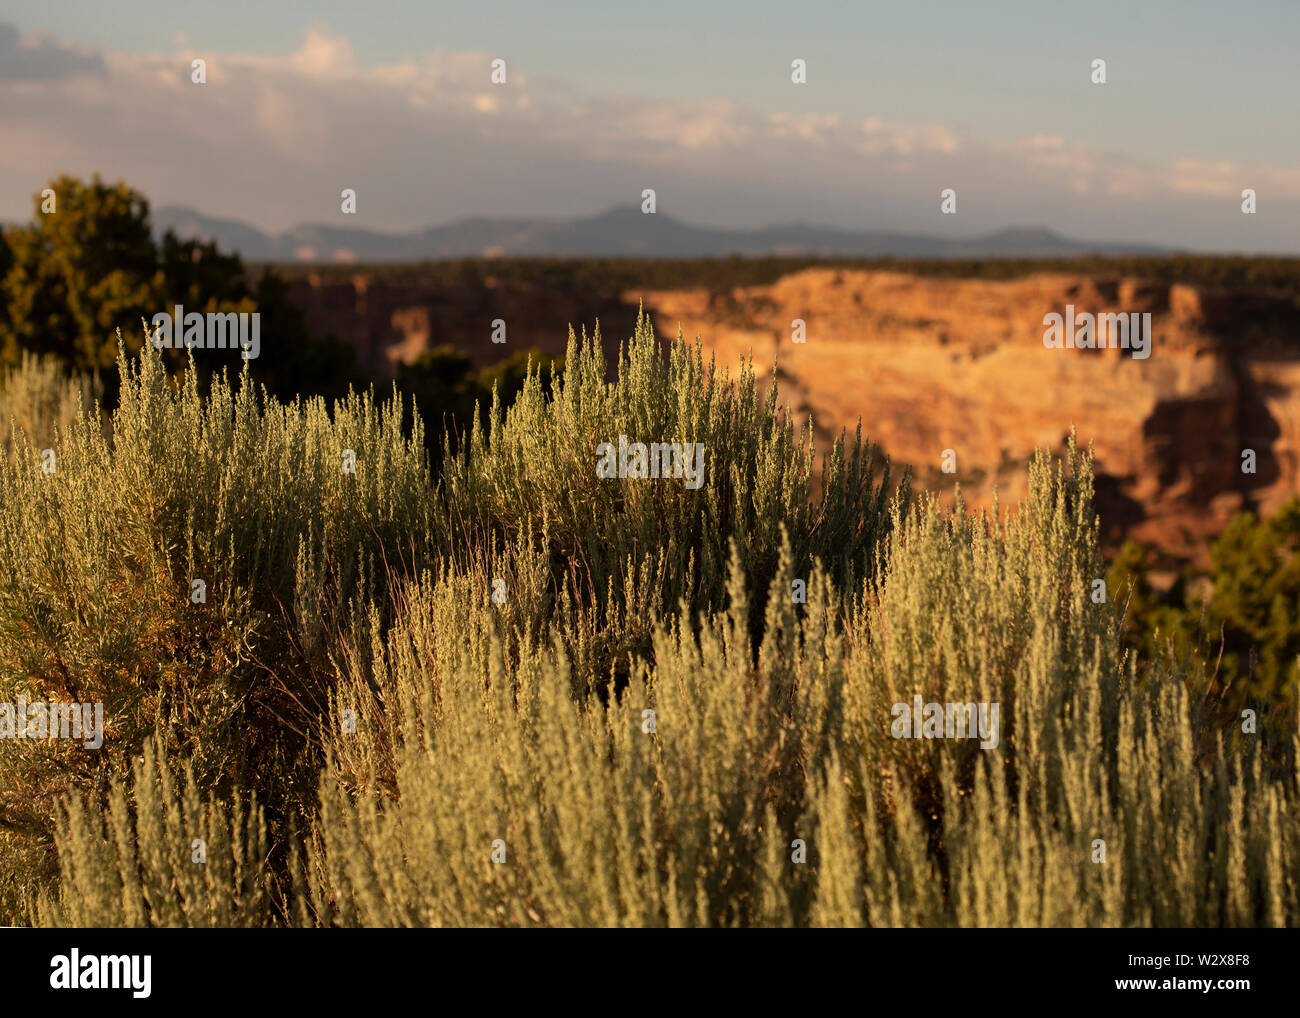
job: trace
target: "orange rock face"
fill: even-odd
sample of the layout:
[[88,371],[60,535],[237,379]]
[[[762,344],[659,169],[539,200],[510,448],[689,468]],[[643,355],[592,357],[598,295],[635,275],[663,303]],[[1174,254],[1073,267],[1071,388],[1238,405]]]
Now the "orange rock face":
[[[1258,291],[1212,291],[1135,279],[1043,274],[1007,281],[941,279],[890,272],[811,268],[765,284],[712,295],[705,289],[628,293],[594,302],[588,293],[486,285],[442,290],[390,283],[361,271],[349,282],[297,281],[292,288],[315,332],[333,332],[356,343],[360,366],[383,378],[433,345],[452,344],[481,365],[532,345],[562,355],[569,327],[601,321],[610,355],[629,331],[642,299],[660,335],[697,337],[722,366],[751,353],[761,377],[778,361],[781,392],[800,415],[811,414],[820,439],[863,423],[863,430],[898,464],[910,464],[917,486],[951,493],[957,480],[969,504],[991,504],[995,486],[1003,506],[1025,495],[1026,464],[1036,446],[1060,452],[1072,426],[1097,455],[1097,508],[1108,540],[1132,535],[1179,557],[1205,562],[1206,544],[1235,512],[1248,507],[1267,514],[1300,489],[1300,311],[1289,297]],[[1118,349],[1051,349],[1044,346],[1044,317],[1069,305],[1079,314],[1151,313],[1151,354],[1145,361]],[[509,324],[507,345],[490,343],[491,321],[499,316]],[[956,453],[956,474],[939,470],[946,449]],[[1242,472],[1243,451],[1255,451],[1256,473]],[[791,340],[794,319],[806,322],[804,343]]]
[[[1132,535],[1177,556],[1205,560],[1205,540],[1217,534],[1233,513],[1249,506],[1267,514],[1300,488],[1300,334],[1290,301],[1252,293],[1205,293],[1189,286],[1160,286],[1134,279],[1104,280],[1045,274],[1006,282],[925,278],[885,272],[809,269],[767,286],[736,289],[727,314],[711,307],[707,293],[682,291],[645,294],[659,331],[698,336],[720,363],[730,363],[752,349],[760,371],[779,359],[780,385],[790,401],[826,435],[857,424],[897,463],[911,464],[917,486],[950,490],[957,480],[968,503],[990,505],[995,486],[1004,505],[1025,495],[1026,463],[1036,446],[1061,451],[1072,426],[1097,455],[1097,506],[1109,539]],[[1044,346],[1044,315],[1063,312],[1069,303],[1080,313],[1151,313],[1151,355],[1142,361],[1119,349],[1051,349]],[[956,453],[956,475],[939,471],[945,449]],[[1256,473],[1243,473],[1243,450],[1256,451]],[[805,343],[792,341],[793,320],[805,321]]]

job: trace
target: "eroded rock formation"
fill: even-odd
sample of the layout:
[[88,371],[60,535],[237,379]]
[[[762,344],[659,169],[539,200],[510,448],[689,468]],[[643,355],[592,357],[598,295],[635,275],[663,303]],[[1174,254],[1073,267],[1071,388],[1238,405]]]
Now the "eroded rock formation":
[[[1177,556],[1204,560],[1206,542],[1242,507],[1269,513],[1300,488],[1300,310],[1290,296],[1260,291],[1212,291],[1135,279],[1043,274],[1007,281],[930,278],[890,272],[811,268],[763,286],[739,287],[727,294],[692,289],[632,293],[593,300],[589,292],[487,284],[436,289],[362,273],[343,283],[300,278],[293,287],[314,332],[331,332],[355,342],[361,367],[382,378],[429,347],[452,344],[482,366],[529,345],[562,355],[569,327],[601,321],[610,351],[629,330],[642,299],[661,336],[697,336],[723,366],[751,352],[760,376],[779,358],[780,386],[798,412],[811,415],[822,437],[863,421],[864,430],[897,462],[910,464],[919,485],[951,491],[955,479],[973,504],[991,504],[995,485],[1004,505],[1024,495],[1026,462],[1036,446],[1059,450],[1073,425],[1098,456],[1098,508],[1109,538],[1133,535]],[[1071,304],[1081,313],[1151,313],[1152,356],[1141,361],[1120,350],[1047,349],[1043,344],[1044,316]],[[490,343],[491,321],[507,320],[507,345]],[[948,448],[956,452],[957,474],[940,473],[941,456]],[[792,320],[806,322],[806,343],[791,342]],[[1242,473],[1242,454],[1249,448],[1256,453],[1256,473]]]
[[[820,430],[853,429],[860,415],[866,432],[896,461],[911,464],[920,485],[951,488],[956,479],[970,503],[990,504],[995,484],[1004,504],[1024,495],[1026,462],[1036,446],[1061,449],[1072,426],[1097,452],[1099,513],[1110,538],[1131,534],[1177,556],[1204,560],[1205,539],[1218,533],[1232,513],[1247,507],[1268,513],[1300,489],[1300,313],[1288,296],[1248,291],[1206,292],[1190,286],[1048,274],[1007,281],[935,279],[884,272],[809,269],[767,286],[736,289],[726,313],[704,292],[646,293],[657,327],[699,336],[724,364],[752,349],[758,368],[778,357],[782,386],[800,409],[811,413]],[[1044,316],[1068,305],[1090,313],[1151,312],[1152,351],[1144,361],[1120,350],[1049,349],[1044,346]],[[941,455],[949,448],[957,454],[956,477],[940,473]],[[791,322],[806,321],[806,343],[791,341]],[[1242,453],[1256,452],[1256,473],[1242,473]]]

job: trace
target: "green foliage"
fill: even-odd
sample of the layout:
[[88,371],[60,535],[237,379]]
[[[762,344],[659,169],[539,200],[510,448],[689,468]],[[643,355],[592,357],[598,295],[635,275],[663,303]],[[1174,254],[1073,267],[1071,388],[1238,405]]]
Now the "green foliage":
[[562,367],[562,359],[552,358],[537,349],[519,350],[507,358],[487,367],[475,369],[471,358],[449,344],[420,352],[414,363],[398,365],[396,381],[399,391],[411,397],[417,414],[432,425],[437,436],[445,436],[446,445],[434,444],[430,450],[435,457],[448,450],[457,450],[476,418],[480,425],[485,424],[487,410],[495,396],[504,405],[510,404],[526,382],[531,365],[544,369],[556,370]]
[[1300,683],[1300,498],[1294,498],[1262,522],[1247,514],[1235,516],[1213,547],[1210,579],[1214,589],[1207,610],[1207,628],[1212,633],[1221,629],[1226,634],[1223,661],[1223,681],[1228,687],[1240,686],[1243,695],[1259,701],[1282,695],[1294,700]]
[[[45,742],[12,742],[0,757],[0,906],[9,920],[72,925],[207,924],[613,926],[1225,926],[1300,925],[1300,737],[1295,709],[1261,712],[1256,735],[1221,726],[1203,702],[1211,675],[1198,658],[1141,661],[1124,653],[1115,607],[1090,597],[1101,572],[1090,455],[1071,446],[1063,463],[1036,456],[1023,504],[978,515],[926,496],[913,504],[872,471],[869,445],[836,443],[814,498],[812,441],[769,396],[760,400],[747,363],[731,381],[680,340],[665,352],[642,321],[608,382],[598,340],[575,341],[546,389],[534,368],[511,410],[497,404],[431,484],[419,421],[405,433],[399,399],[280,405],[246,378],[201,391],[192,373],[173,384],[154,352],[121,361],[123,395],[108,439],[88,420],[56,436],[58,472],[43,475],[25,437],[0,466],[0,624],[0,698],[103,699],[111,717],[102,754]],[[706,444],[705,483],[596,477],[597,444],[628,439]],[[998,704],[998,741],[895,738],[893,706],[923,701]],[[1291,518],[1267,540],[1230,540],[1229,574],[1290,546]],[[187,597],[193,576],[211,577],[206,604]],[[340,473],[340,449],[357,450],[358,474]],[[192,838],[205,839],[208,863],[193,863]],[[1251,595],[1287,597],[1287,583]]]
[[1177,661],[1201,650],[1194,638],[1198,619],[1184,611],[1184,602],[1195,585],[1187,583],[1189,576],[1180,576],[1168,590],[1162,593],[1153,586],[1149,576],[1154,553],[1138,542],[1129,539],[1118,549],[1106,574],[1107,589],[1120,622],[1120,634],[1125,645],[1137,649],[1148,661],[1170,654]]
[[[543,543],[553,556],[555,586],[576,612],[598,614],[638,608],[628,619],[626,640],[605,632],[609,648],[599,672],[631,650],[646,650],[653,617],[683,602],[696,612],[723,605],[730,541],[735,539],[741,567],[762,597],[777,565],[782,527],[792,540],[794,575],[806,577],[815,558],[826,564],[834,581],[850,583],[870,572],[878,542],[887,527],[887,500],[904,496],[890,488],[888,464],[873,472],[874,450],[858,436],[851,445],[841,435],[823,459],[820,494],[812,496],[816,466],[810,421],[797,433],[789,411],[779,408],[776,385],[760,398],[750,362],[742,362],[738,379],[704,364],[699,342],[693,349],[679,337],[665,358],[647,317],[641,315],[630,343],[620,350],[615,382],[608,383],[599,333],[580,342],[571,332],[564,370],[544,383],[539,368],[532,370],[509,411],[495,398],[486,431],[475,425],[464,448],[443,469],[444,514],[453,546],[487,545],[525,536]],[[596,470],[602,444],[618,445],[621,436],[632,442],[703,446],[703,482],[695,489],[678,479],[649,483],[639,478],[600,478]]]
[[[1031,468],[1029,499],[1004,521],[943,511],[931,500],[896,515],[881,574],[848,600],[817,570],[805,606],[790,603],[791,549],[786,542],[766,600],[760,645],[750,643],[754,605],[736,553],[729,568],[726,610],[692,620],[685,613],[655,623],[651,652],[637,662],[622,693],[607,704],[571,693],[573,661],[557,641],[518,639],[467,577],[450,574],[408,590],[396,626],[351,659],[344,697],[359,712],[356,734],[335,730],[308,873],[310,920],[341,925],[676,926],[680,925],[1083,926],[1294,925],[1300,918],[1296,716],[1273,716],[1265,735],[1231,751],[1203,724],[1184,676],[1161,668],[1140,677],[1121,657],[1113,613],[1089,597],[1098,567],[1090,458],[1073,452],[1061,471],[1040,455]],[[998,701],[1003,711],[999,747],[985,752],[968,740],[898,740],[890,734],[891,705],[918,693],[929,701]],[[807,842],[807,864],[791,861],[795,838]],[[655,711],[655,733],[645,731],[645,709]],[[498,838],[506,861],[490,862]]]
[[[139,325],[180,303],[189,311],[260,313],[262,334],[269,337],[252,367],[253,376],[283,399],[301,391],[332,397],[343,395],[357,378],[350,348],[331,338],[316,340],[308,334],[302,312],[287,299],[287,285],[269,270],[252,280],[237,256],[222,255],[213,244],[179,239],[168,232],[157,245],[152,237],[147,199],[123,183],[105,184],[96,176],[88,183],[63,175],[46,185],[55,192],[56,211],[43,214],[40,195],[35,196],[32,224],[6,231],[0,246],[0,364],[18,365],[24,351],[53,356],[72,371],[106,370],[111,376],[117,358],[117,332],[125,335],[131,353],[145,340]],[[229,364],[227,351],[195,350],[193,359],[206,379]],[[173,370],[190,364],[185,351],[167,351]],[[116,379],[112,378],[108,396],[115,397]]]
[[1147,577],[1147,552],[1133,542],[1123,548],[1110,569],[1111,589],[1117,591],[1116,604],[1121,611],[1128,604],[1123,634],[1127,642],[1149,658],[1167,654],[1176,659],[1196,658],[1215,675],[1212,690],[1234,714],[1247,705],[1295,704],[1300,686],[1300,498],[1289,501],[1265,520],[1245,512],[1234,517],[1211,549],[1211,569],[1201,582],[1179,581],[1164,596],[1156,595]]
[[[92,419],[77,420],[54,438],[55,471],[45,474],[36,448],[21,434],[12,453],[0,458],[0,674],[0,701],[105,703],[107,736],[103,750],[88,753],[64,740],[7,741],[0,757],[0,826],[33,851],[47,841],[58,796],[104,786],[151,737],[192,766],[204,789],[240,788],[259,793],[277,823],[314,791],[316,767],[310,732],[329,695],[329,635],[357,605],[382,594],[390,569],[418,567],[428,553],[430,486],[420,424],[409,429],[396,399],[380,405],[370,393],[351,395],[329,410],[321,399],[288,406],[276,403],[245,374],[237,388],[218,377],[203,396],[192,371],[175,385],[150,343],[133,362],[120,352],[121,398],[113,417],[111,442]],[[356,452],[356,474],[343,472],[343,450]],[[192,600],[194,579],[207,584],[202,604]],[[50,868],[27,861],[38,875]]]
[[268,925],[274,921],[275,892],[268,879],[266,825],[255,800],[250,805],[215,803],[203,797],[189,768],[178,785],[159,746],[149,743],[132,768],[133,781],[115,780],[107,795],[107,810],[75,799],[58,808],[56,836],[61,866],[57,897],[42,895],[33,907],[40,925],[70,928],[105,927],[243,927]]
[[[896,272],[935,278],[1006,280],[1042,273],[1066,273],[1105,278],[1136,277],[1160,282],[1219,287],[1267,287],[1300,297],[1300,258],[1205,255],[1173,255],[1169,256],[1084,256],[1064,258],[909,259],[775,256],[675,259],[522,257],[502,259],[465,259],[369,266],[379,277],[394,285],[411,285],[458,290],[497,286],[514,290],[531,288],[580,294],[593,306],[599,303],[621,303],[628,292],[640,295],[652,290],[702,287],[725,305],[737,287],[769,285],[785,276],[813,267]],[[280,271],[290,280],[311,273],[329,281],[350,279],[356,267],[283,265]]]
[[[312,855],[313,915],[318,921],[370,925],[703,925],[748,923],[767,894],[767,918],[778,922],[789,913],[754,858],[782,837],[767,802],[784,811],[798,802],[802,777],[793,764],[804,747],[825,747],[827,701],[821,684],[796,692],[781,642],[797,633],[773,634],[754,667],[744,579],[733,561],[730,610],[704,623],[698,642],[686,617],[656,626],[652,664],[640,663],[621,696],[607,703],[571,695],[570,667],[561,648],[525,644],[523,654],[509,655],[494,632],[489,610],[470,608],[455,638],[437,622],[454,614],[456,578],[415,594],[369,679],[397,715],[390,723],[399,740],[391,792],[350,792],[333,769],[323,776],[319,848]],[[489,863],[493,839],[505,842],[506,864]],[[819,603],[816,629],[829,637],[830,617]],[[646,708],[656,711],[656,734],[644,732]],[[349,735],[334,739],[340,753],[355,753]],[[791,607],[777,608],[772,615],[793,623]]]
[[20,364],[10,368],[0,368],[0,430],[11,450],[20,433],[24,434],[39,448],[48,448],[58,432],[65,432],[85,415],[100,413],[96,406],[103,400],[103,387],[98,375],[65,374],[54,357],[37,357],[24,351]]
[[22,349],[59,355],[75,368],[108,368],[114,361],[113,331],[124,323],[137,322],[157,310],[157,293],[164,282],[149,228],[147,202],[124,184],[104,185],[97,176],[88,186],[66,175],[48,183],[57,196],[56,212],[41,213],[41,195],[35,196],[33,225],[6,233],[13,263],[0,286],[0,304],[5,312],[0,324],[0,357],[15,364]]

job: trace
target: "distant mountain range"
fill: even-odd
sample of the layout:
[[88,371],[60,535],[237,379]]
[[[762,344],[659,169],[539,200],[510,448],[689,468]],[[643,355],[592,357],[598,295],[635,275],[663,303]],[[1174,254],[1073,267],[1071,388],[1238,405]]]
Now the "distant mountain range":
[[350,262],[402,262],[470,257],[517,256],[628,257],[664,258],[778,255],[809,256],[926,258],[1061,257],[1086,254],[1131,255],[1168,253],[1165,249],[1142,245],[1075,241],[1041,227],[1008,229],[973,239],[955,239],[917,234],[844,230],[801,224],[780,225],[751,230],[726,230],[694,227],[662,213],[644,215],[638,207],[619,207],[588,217],[574,219],[470,218],[404,233],[386,233],[340,226],[302,225],[278,234],[268,234],[244,222],[209,217],[188,208],[169,206],[154,210],[153,223],[158,236],[170,228],[180,237],[215,240],[221,249],[236,252],[249,261]]

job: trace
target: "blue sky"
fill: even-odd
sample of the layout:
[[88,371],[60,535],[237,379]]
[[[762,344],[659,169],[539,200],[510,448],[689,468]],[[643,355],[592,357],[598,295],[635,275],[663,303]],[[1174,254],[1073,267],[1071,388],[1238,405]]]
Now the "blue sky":
[[[2,0],[0,21],[16,27],[24,51],[102,60],[104,71],[85,80],[13,81],[0,52],[0,130],[37,151],[0,155],[0,217],[25,217],[41,179],[61,171],[122,175],[160,204],[176,203],[278,229],[300,220],[330,221],[339,187],[360,185],[366,224],[382,230],[491,214],[573,215],[636,200],[642,187],[658,186],[661,209],[710,226],[753,226],[794,220],[964,235],[1009,225],[1043,224],[1076,236],[1153,242],[1204,250],[1300,250],[1299,2],[1105,2],[683,3],[456,3],[124,2]],[[206,91],[155,88],[155,81],[198,54],[214,68]],[[938,188],[958,189],[958,216],[938,218]],[[509,63],[509,84],[489,86],[487,62],[498,55]],[[1259,190],[1260,214],[1240,214],[1241,188]],[[1095,56],[1107,60],[1107,85],[1092,85],[1088,66]],[[790,83],[790,60],[808,61],[808,84]],[[158,137],[149,158],[139,149],[150,141],[143,112],[153,113]],[[167,150],[179,132],[190,151]]]

